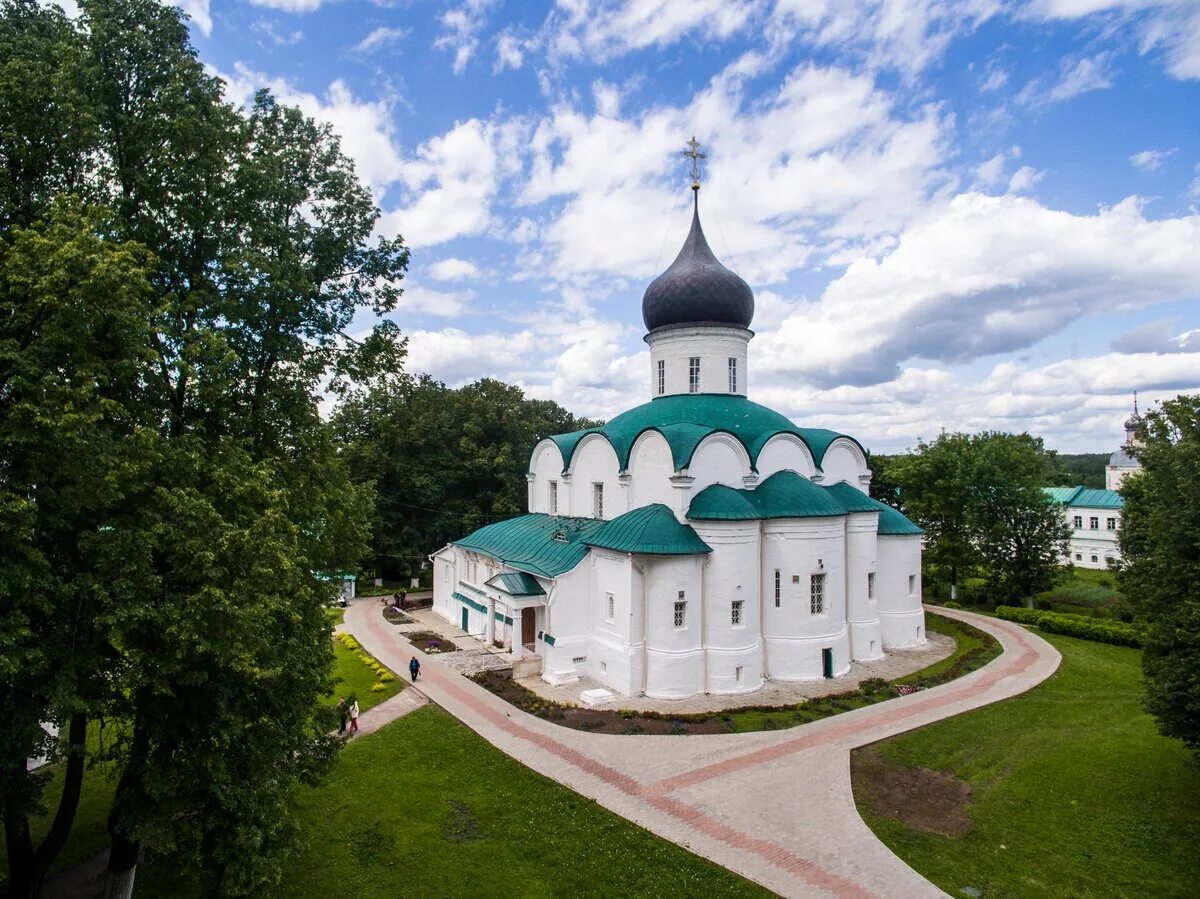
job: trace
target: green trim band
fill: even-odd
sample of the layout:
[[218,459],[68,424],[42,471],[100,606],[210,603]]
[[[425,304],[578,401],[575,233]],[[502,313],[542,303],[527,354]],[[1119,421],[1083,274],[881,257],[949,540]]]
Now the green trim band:
[[452,597],[456,599],[479,612],[486,614],[487,607],[457,592],[452,592]]

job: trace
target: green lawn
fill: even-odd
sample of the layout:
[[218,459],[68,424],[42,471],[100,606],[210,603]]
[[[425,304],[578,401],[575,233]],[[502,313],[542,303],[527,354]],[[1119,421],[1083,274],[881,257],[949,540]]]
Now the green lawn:
[[[335,655],[335,689],[325,702],[330,705],[335,704],[338,698],[353,695],[357,697],[362,712],[397,694],[403,687],[403,680],[389,670],[392,680],[381,682],[375,670],[359,658],[359,652],[349,648],[336,638],[333,643]],[[372,690],[378,684],[382,684],[382,690]]]
[[952,896],[971,886],[984,897],[1195,895],[1200,878],[1200,770],[1180,743],[1160,736],[1143,708],[1139,651],[1053,635],[1042,635],[1062,651],[1063,665],[1052,678],[1028,693],[883,742],[859,752],[878,753],[873,759],[892,769],[923,766],[958,776],[972,785],[973,799],[967,809],[974,828],[959,837],[948,837],[917,831],[873,811],[869,797],[872,788],[860,777],[855,780],[856,799],[866,822],[898,855]]
[[[429,705],[347,746],[323,786],[302,792],[296,813],[308,847],[285,872],[283,887],[267,895],[282,897],[353,897],[631,896],[770,896],[749,882],[655,836],[514,761],[437,707]],[[164,872],[151,870],[139,875],[137,896],[177,894],[178,890]]]

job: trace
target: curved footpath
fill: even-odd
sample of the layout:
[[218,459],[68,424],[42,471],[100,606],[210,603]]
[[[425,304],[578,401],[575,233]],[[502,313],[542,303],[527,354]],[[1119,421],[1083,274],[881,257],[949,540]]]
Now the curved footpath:
[[944,894],[894,855],[865,825],[854,806],[850,775],[850,749],[1025,692],[1051,675],[1062,659],[1046,641],[1015,624],[957,610],[937,609],[938,613],[968,622],[998,638],[1004,652],[987,666],[951,683],[783,731],[689,736],[601,735],[565,728],[522,712],[414,647],[383,619],[374,601],[356,601],[346,610],[345,629],[387,666],[400,673],[414,654],[422,660],[422,675],[415,688],[515,759],[663,837],[785,896],[940,896]]

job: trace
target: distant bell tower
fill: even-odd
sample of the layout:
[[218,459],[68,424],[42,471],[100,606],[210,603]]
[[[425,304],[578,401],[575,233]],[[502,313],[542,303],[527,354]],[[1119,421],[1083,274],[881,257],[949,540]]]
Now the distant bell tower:
[[645,339],[651,349],[650,397],[693,393],[745,395],[748,382],[748,344],[754,333],[750,329],[754,311],[754,295],[747,282],[716,259],[707,242],[699,219],[700,164],[708,155],[698,151],[701,146],[693,135],[682,154],[689,162],[690,187],[693,192],[693,220],[687,237],[674,262],[647,287],[643,299],[643,317],[648,332]]

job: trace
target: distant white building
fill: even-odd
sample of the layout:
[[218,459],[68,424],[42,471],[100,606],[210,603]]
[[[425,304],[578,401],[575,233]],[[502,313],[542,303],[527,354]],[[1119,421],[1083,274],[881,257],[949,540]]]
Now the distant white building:
[[1045,488],[1051,501],[1061,505],[1071,531],[1066,561],[1083,568],[1105,569],[1121,558],[1118,542],[1118,537],[1124,500],[1117,491],[1125,478],[1142,468],[1130,452],[1136,441],[1136,432],[1141,422],[1135,404],[1134,414],[1126,420],[1124,427],[1126,436],[1124,444],[1111,455],[1106,470],[1106,490],[1078,487]]
[[602,427],[545,438],[533,449],[528,476],[528,514],[486,526],[434,553],[434,611],[465,630],[510,649],[517,671],[532,669],[553,685],[589,676],[621,694],[680,699],[703,693],[754,692],[768,679],[793,681],[845,675],[853,660],[879,659],[888,649],[921,646],[926,640],[921,588],[921,531],[900,513],[867,496],[871,476],[863,449],[853,438],[828,430],[802,427],[746,397],[754,299],[748,284],[714,258],[701,228],[697,203],[689,235],[675,262],[645,292],[642,309],[650,348],[649,401],[619,415]]

